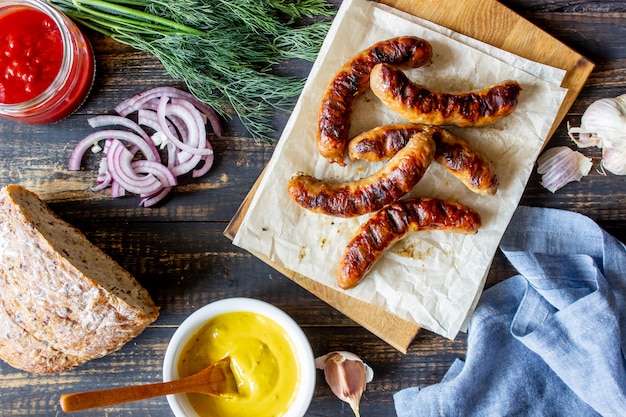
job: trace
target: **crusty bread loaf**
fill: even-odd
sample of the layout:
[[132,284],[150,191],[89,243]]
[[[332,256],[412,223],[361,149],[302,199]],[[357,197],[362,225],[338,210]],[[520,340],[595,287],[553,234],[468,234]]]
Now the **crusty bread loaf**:
[[10,185],[0,189],[0,358],[15,368],[37,373],[52,373],[72,368],[89,360],[101,357],[118,349],[141,332],[158,317],[158,310],[148,293],[131,274],[89,241],[80,231],[53,213],[46,204],[33,193],[18,185]]

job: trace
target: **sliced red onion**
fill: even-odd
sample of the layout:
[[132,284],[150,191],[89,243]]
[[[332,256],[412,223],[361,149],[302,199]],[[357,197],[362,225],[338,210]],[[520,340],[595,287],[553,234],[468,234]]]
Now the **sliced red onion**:
[[167,152],[168,156],[168,165],[167,163],[168,168],[173,169],[177,164],[177,155],[179,151],[175,146],[169,143],[168,143],[166,147]]
[[114,180],[111,184],[111,197],[114,198],[124,197],[126,195],[126,191],[120,184],[115,181]]
[[165,187],[172,187],[177,185],[178,183],[176,176],[172,172],[172,171],[162,164],[151,161],[143,160],[132,161],[131,166],[134,172],[141,173],[150,174],[157,178],[161,183]]
[[[94,128],[109,127],[109,129],[95,132],[82,139],[72,152],[68,165],[69,170],[80,170],[82,158],[89,148],[104,140],[104,154],[94,191],[110,187],[112,197],[122,197],[128,192],[141,196],[140,206],[150,207],[162,200],[178,182],[177,177],[191,172],[192,178],[198,178],[210,170],[214,161],[213,148],[207,138],[206,125],[208,121],[216,134],[221,135],[222,131],[221,124],[215,111],[189,93],[170,87],[159,87],[139,94],[119,104],[115,109],[119,115],[102,115],[89,118],[88,122]],[[167,149],[167,163],[163,164],[157,146]],[[141,126],[151,128],[155,132],[152,138]],[[137,122],[125,117],[137,111]],[[130,130],[113,129],[112,126],[119,126]],[[163,137],[163,141],[154,144]],[[140,154],[145,159],[138,159]]]
[[[182,99],[173,98],[169,101],[175,105],[181,105],[187,108],[191,111],[196,112],[197,109],[189,102]],[[198,111],[197,114],[201,121],[201,124],[206,125],[208,119],[204,113]],[[184,129],[184,124],[179,123],[183,120],[179,120],[176,125]],[[188,135],[181,129],[181,136],[185,137]],[[173,115],[169,117],[176,122],[177,116]]]
[[89,188],[93,191],[101,191],[111,186],[112,180],[112,178],[110,172],[106,169],[98,174],[97,183],[98,184]]
[[159,180],[155,177],[150,175],[140,176],[132,169],[131,164],[133,155],[121,142],[114,140],[111,144],[107,157],[107,165],[113,179],[122,186],[126,190],[136,194],[148,194],[155,193],[163,187]]
[[[161,132],[162,128],[159,123],[157,114],[156,110],[146,109],[139,109],[137,113],[138,124],[141,126],[145,126],[157,132]],[[174,134],[177,134],[177,131],[174,125],[168,120],[167,125],[168,129]]]
[[158,193],[151,196],[147,196],[142,198],[140,202],[140,206],[149,207],[150,207],[156,204],[162,200],[169,193],[171,189],[171,187],[166,187]]
[[203,156],[204,164],[201,168],[196,169],[192,171],[192,178],[198,178],[202,176],[209,171],[213,164],[214,160],[214,154]]
[[95,143],[109,138],[113,138],[126,141],[137,146],[148,160],[160,161],[160,156],[157,149],[151,142],[147,142],[140,136],[131,132],[116,130],[103,130],[92,133],[80,141],[74,149],[69,159],[68,165],[68,169],[76,171],[80,170],[80,165],[84,154]]
[[[213,153],[199,157],[176,147],[173,143],[168,148],[168,165],[178,176],[184,175],[193,169],[192,177],[197,178],[205,174],[209,170],[212,165],[213,159]],[[146,126],[166,136],[163,132],[163,126],[159,121],[158,116],[156,111],[147,109],[140,109],[139,118],[139,124]],[[176,135],[179,131],[181,136],[184,136],[188,131],[187,127],[181,119],[177,117],[168,117],[166,122],[172,135]],[[193,170],[202,159],[210,162],[205,164],[199,170]],[[212,150],[211,144],[206,140],[205,147]]]
[[[162,130],[173,144],[180,149],[194,155],[207,155],[213,151],[203,146],[205,141],[206,131],[202,122],[198,118],[198,112],[193,107],[189,108],[185,106],[168,103],[168,97],[162,97],[157,112],[158,118]],[[187,142],[183,142],[167,128],[167,116],[172,114],[181,118],[187,127],[188,131]]]
[[92,128],[97,128],[105,126],[111,126],[118,125],[130,128],[131,129],[145,140],[149,142],[149,137],[143,129],[136,123],[130,119],[121,116],[109,115],[100,115],[92,117],[87,120]]
[[547,149],[537,160],[537,172],[542,176],[541,185],[553,193],[567,184],[574,181],[580,181],[584,176],[588,175],[592,166],[591,158],[586,157],[581,153],[564,146]]
[[122,116],[126,116],[142,107],[146,103],[155,98],[159,98],[165,96],[172,98],[180,98],[184,99],[192,104],[202,112],[208,119],[213,131],[217,136],[221,136],[223,132],[222,126],[217,112],[209,106],[198,99],[190,93],[173,87],[158,87],[145,91],[119,103],[115,108],[115,111]]
[[171,168],[173,173],[178,176],[183,175],[187,173],[191,170],[198,165],[202,158],[202,156],[198,155],[194,155],[190,160],[186,162],[181,164],[177,164]]

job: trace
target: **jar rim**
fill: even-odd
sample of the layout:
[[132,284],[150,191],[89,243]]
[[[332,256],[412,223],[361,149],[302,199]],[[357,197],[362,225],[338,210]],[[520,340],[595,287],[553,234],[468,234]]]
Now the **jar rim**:
[[0,13],[5,9],[16,7],[30,8],[42,12],[52,19],[58,28],[60,33],[63,47],[63,53],[61,65],[54,79],[46,89],[38,95],[28,100],[22,102],[9,104],[5,103],[0,103],[0,110],[8,114],[21,112],[25,109],[31,109],[40,107],[45,105],[66,82],[75,57],[73,53],[72,38],[66,17],[58,10],[53,6],[38,0],[14,0],[9,2],[4,2],[0,7]]

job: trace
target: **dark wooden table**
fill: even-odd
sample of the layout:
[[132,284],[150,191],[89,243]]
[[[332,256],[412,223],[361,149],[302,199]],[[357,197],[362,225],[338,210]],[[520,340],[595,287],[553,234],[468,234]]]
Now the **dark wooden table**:
[[[462,333],[453,342],[423,330],[410,346],[407,354],[402,354],[256,258],[232,245],[222,232],[272,155],[274,144],[256,144],[235,119],[227,122],[227,134],[213,141],[217,161],[211,172],[199,180],[184,179],[163,205],[148,210],[138,206],[138,198],[110,199],[107,194],[88,191],[95,177],[95,165],[80,173],[70,173],[65,168],[73,144],[92,131],[86,118],[111,111],[116,103],[144,89],[164,85],[184,87],[166,74],[156,59],[86,30],[94,47],[98,64],[97,79],[89,100],[76,114],[58,124],[36,127],[0,120],[0,185],[19,183],[39,193],[61,217],[78,227],[88,238],[137,277],[161,307],[161,317],[141,335],[116,353],[61,374],[41,376],[20,372],[0,362],[0,416],[54,416],[63,414],[58,405],[59,394],[161,380],[161,366],[168,341],[184,317],[209,302],[231,296],[253,297],[273,303],[286,311],[303,327],[317,356],[338,349],[352,351],[362,356],[375,370],[375,379],[368,387],[361,404],[362,416],[395,416],[392,395],[401,388],[438,383],[454,359],[464,357],[467,339]],[[616,96],[626,92],[626,2],[604,1],[585,2],[561,0],[508,0],[503,3],[597,64],[584,88],[547,147],[571,144],[566,132],[566,121],[577,125],[585,108],[596,99]],[[586,214],[618,238],[626,241],[626,177],[600,175],[594,168],[588,177],[553,194],[539,186],[539,176],[533,172],[521,202],[526,205],[559,208]],[[172,416],[164,397],[74,415],[141,416]],[[308,416],[353,415],[349,407],[334,396],[320,375]],[[516,273],[497,252],[488,280],[489,286]],[[311,64],[301,63],[288,70],[306,76]],[[582,150],[598,164],[601,154],[597,148]],[[287,117],[277,114],[276,123],[280,129]]]

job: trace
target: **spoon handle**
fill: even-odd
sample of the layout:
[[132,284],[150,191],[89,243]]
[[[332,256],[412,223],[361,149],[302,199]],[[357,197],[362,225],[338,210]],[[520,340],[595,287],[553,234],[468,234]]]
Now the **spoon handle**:
[[230,357],[226,357],[193,375],[184,378],[171,381],[92,391],[65,394],[60,397],[60,404],[63,411],[68,412],[113,405],[160,396],[189,392],[203,393],[216,396],[236,394],[238,390],[236,381],[230,367]]
[[69,412],[113,405],[161,396],[183,392],[189,389],[189,385],[185,384],[183,380],[175,380],[177,381],[163,382],[125,387],[94,391],[65,394],[60,397],[60,404],[63,411]]

